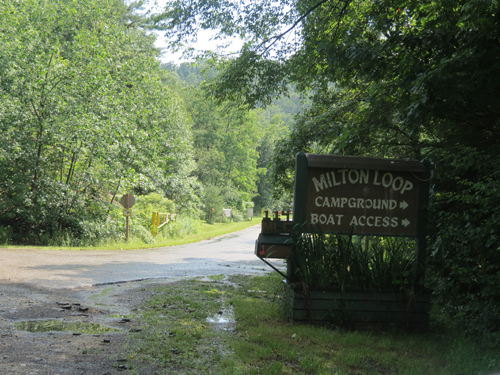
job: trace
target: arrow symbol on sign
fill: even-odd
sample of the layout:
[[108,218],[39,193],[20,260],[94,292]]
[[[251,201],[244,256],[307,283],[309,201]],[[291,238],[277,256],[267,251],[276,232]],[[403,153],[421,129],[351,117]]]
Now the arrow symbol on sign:
[[410,221],[409,220],[405,218],[406,219],[402,220],[402,224],[404,227],[408,227],[406,226],[410,225]]
[[403,210],[407,208],[409,205],[406,201],[402,201],[401,203],[400,201],[400,208],[404,209]]

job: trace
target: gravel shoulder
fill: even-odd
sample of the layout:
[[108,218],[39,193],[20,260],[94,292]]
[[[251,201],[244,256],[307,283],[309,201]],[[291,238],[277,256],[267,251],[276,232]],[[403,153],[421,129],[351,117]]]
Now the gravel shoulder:
[[[122,319],[132,314],[149,296],[145,287],[171,282],[172,280],[155,280],[124,283],[67,289],[55,289],[32,286],[28,284],[10,283],[0,284],[0,373],[25,375],[32,374],[62,375],[95,374],[100,375],[117,373],[127,369],[125,354],[128,334],[130,330],[140,329],[140,321],[136,318]],[[17,330],[14,324],[26,321],[42,321],[54,318],[62,322],[98,323],[104,326],[118,329],[121,331],[99,334],[76,334],[71,331],[36,333]]]

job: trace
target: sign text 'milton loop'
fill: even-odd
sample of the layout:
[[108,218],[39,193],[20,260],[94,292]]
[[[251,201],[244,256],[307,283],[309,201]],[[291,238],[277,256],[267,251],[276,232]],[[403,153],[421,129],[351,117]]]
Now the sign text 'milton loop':
[[403,194],[408,191],[413,189],[414,185],[411,181],[407,180],[400,176],[395,177],[393,173],[389,172],[381,172],[377,170],[340,169],[321,174],[318,178],[312,178],[316,192],[321,191],[325,189],[342,185],[350,184],[354,185],[361,184],[377,186],[381,186],[385,188],[390,188],[394,191]]

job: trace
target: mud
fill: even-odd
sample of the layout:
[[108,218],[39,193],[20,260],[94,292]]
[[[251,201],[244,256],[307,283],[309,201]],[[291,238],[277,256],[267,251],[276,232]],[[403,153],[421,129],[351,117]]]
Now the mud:
[[[41,375],[86,374],[109,375],[128,370],[126,351],[128,332],[141,329],[140,317],[134,317],[134,312],[149,296],[145,286],[152,286],[162,283],[161,281],[149,282],[144,281],[68,289],[52,289],[23,284],[0,284],[0,374],[16,374],[20,375],[37,374]],[[41,324],[48,319],[54,319],[64,323],[94,323],[106,327],[114,328],[119,331],[98,334],[79,331],[52,331],[40,333],[33,333],[16,329],[16,323],[38,320]],[[143,373],[155,373],[153,367]]]

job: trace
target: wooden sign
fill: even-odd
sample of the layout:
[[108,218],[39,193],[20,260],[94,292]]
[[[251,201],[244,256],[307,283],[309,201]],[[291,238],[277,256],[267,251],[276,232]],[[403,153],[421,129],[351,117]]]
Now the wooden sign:
[[323,231],[349,234],[403,236],[417,236],[420,211],[421,180],[426,170],[423,164],[417,161],[410,161],[390,159],[343,157],[324,155],[302,154],[305,159],[297,172],[299,176],[294,194],[294,223],[307,223],[320,227]]

